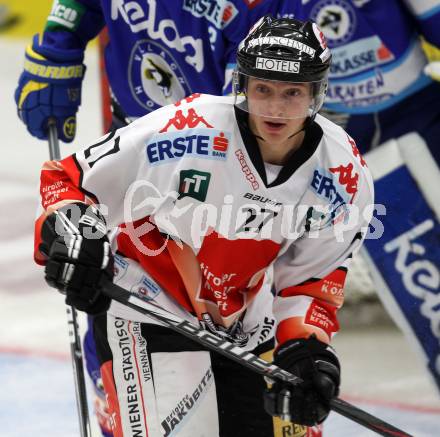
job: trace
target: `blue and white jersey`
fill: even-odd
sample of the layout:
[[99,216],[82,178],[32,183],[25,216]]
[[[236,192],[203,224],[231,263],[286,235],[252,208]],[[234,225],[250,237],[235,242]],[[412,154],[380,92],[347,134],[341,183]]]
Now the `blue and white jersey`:
[[432,80],[424,74],[423,69],[427,62],[420,43],[419,35],[421,34],[434,45],[440,45],[440,0],[304,0],[298,1],[264,0],[263,7],[276,17],[287,17],[305,20],[309,18],[316,21],[326,37],[333,54],[333,59],[330,74],[330,83],[325,108],[333,111],[354,114],[370,113],[386,109],[430,84]]
[[258,16],[258,10],[251,0],[55,0],[44,34],[44,44],[61,49],[84,48],[89,40],[98,34],[105,24],[108,30],[109,42],[105,51],[105,65],[112,91],[126,115],[133,119],[196,92],[219,95],[230,93],[232,73],[235,63],[235,53],[238,45]]

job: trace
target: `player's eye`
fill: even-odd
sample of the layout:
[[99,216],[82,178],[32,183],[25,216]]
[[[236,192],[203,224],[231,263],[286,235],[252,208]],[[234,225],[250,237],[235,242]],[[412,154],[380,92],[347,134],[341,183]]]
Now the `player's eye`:
[[260,94],[266,95],[270,93],[270,88],[263,84],[258,84],[256,87],[256,91]]
[[285,93],[287,97],[297,97],[302,95],[302,90],[299,88],[291,88],[287,90],[286,89]]

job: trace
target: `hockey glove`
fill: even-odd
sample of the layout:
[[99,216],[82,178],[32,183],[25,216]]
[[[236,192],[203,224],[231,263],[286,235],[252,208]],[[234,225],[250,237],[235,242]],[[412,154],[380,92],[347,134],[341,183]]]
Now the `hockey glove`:
[[53,117],[56,121],[59,139],[68,143],[74,139],[76,130],[76,113],[81,102],[81,86],[86,67],[82,63],[84,53],[80,50],[75,50],[70,53],[64,53],[60,50],[44,47],[39,44],[39,34],[33,37],[33,45],[26,48],[24,70],[19,79],[18,87],[15,92],[15,98],[19,116],[31,134],[40,139],[47,139],[47,127],[48,119]]
[[313,426],[324,421],[330,412],[330,400],[338,395],[340,382],[340,367],[339,362],[332,348],[319,340],[313,335],[307,339],[290,340],[280,346],[275,353],[274,364],[290,372],[294,375],[299,377],[304,381],[301,385],[294,387],[290,384],[277,382],[273,384],[271,388],[267,389],[264,394],[264,408],[271,416],[279,416],[294,423],[309,426]]
[[433,79],[440,82],[440,48],[430,43],[426,40],[422,38],[422,47],[426,55],[429,63],[425,66],[424,70],[425,74],[429,75]]
[[66,303],[90,314],[97,314],[107,310],[111,300],[102,293],[102,287],[105,281],[112,280],[113,276],[113,258],[107,236],[105,220],[96,208],[79,202],[66,205],[49,215],[43,223],[41,233],[42,243],[39,250],[48,257],[45,269],[45,279],[49,285],[56,288],[66,295]]

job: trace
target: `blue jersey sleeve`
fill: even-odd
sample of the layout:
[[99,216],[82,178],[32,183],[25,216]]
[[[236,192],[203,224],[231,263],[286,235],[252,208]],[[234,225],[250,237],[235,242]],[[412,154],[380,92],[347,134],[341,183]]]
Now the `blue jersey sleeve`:
[[419,24],[420,33],[432,44],[440,48],[440,0],[405,0],[408,6],[414,15]]
[[99,0],[55,0],[47,20],[42,38],[42,47],[46,47],[53,53],[59,52],[62,57],[70,57],[77,58],[79,53],[83,52],[88,42],[98,35],[105,24]]
[[260,18],[266,14],[276,15],[276,13],[283,10],[283,6],[284,0],[231,0],[226,8],[223,17],[224,19],[223,38],[226,42],[225,47],[225,81],[223,89],[223,95],[232,94],[232,74],[236,66],[236,54],[239,44],[246,36],[251,28]]

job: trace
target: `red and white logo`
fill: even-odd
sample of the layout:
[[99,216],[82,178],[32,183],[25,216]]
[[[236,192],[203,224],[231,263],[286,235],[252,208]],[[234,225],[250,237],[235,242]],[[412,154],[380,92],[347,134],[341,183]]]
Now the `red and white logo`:
[[346,166],[341,165],[334,168],[329,168],[329,171],[334,174],[339,174],[338,183],[345,187],[346,192],[351,195],[351,203],[358,190],[358,184],[359,174],[355,172],[353,173],[354,168],[353,163],[350,163]]
[[241,166],[242,171],[246,176],[246,178],[250,183],[253,189],[256,190],[259,188],[259,184],[255,176],[252,171],[247,164],[245,157],[241,149],[238,149],[235,153],[236,156]]
[[169,120],[165,127],[158,132],[162,133],[167,132],[172,125],[177,130],[182,130],[185,128],[194,128],[202,124],[208,128],[214,128],[202,117],[204,116],[199,116],[193,108],[189,108],[186,117],[181,109],[175,112],[175,116]]
[[228,138],[226,138],[224,133],[220,131],[220,134],[213,139],[213,149],[216,151],[222,152],[226,152],[228,148],[229,143]]

